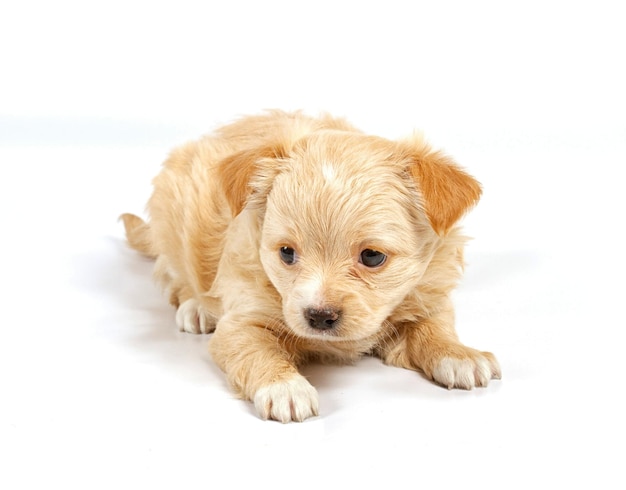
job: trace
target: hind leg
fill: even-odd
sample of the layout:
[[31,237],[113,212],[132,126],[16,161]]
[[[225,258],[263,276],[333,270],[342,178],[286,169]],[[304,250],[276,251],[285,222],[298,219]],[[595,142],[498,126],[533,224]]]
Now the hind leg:
[[197,334],[206,334],[215,331],[216,320],[199,301],[194,298],[191,298],[181,303],[176,312],[176,322],[180,331]]
[[173,274],[168,266],[168,262],[166,257],[162,255],[157,258],[154,274],[156,279],[161,285],[165,289],[169,290],[170,294],[169,303],[177,309],[176,316],[176,322],[180,331],[197,334],[204,334],[213,332],[215,329],[216,318],[209,312],[207,306],[214,302],[211,298],[203,298],[202,302],[198,300],[192,289]]

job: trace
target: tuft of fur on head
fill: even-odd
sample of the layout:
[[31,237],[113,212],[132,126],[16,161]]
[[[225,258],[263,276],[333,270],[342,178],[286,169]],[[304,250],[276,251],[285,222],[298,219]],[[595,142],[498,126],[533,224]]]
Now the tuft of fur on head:
[[250,116],[239,122],[224,127],[216,131],[218,135],[242,149],[228,156],[218,164],[218,177],[234,216],[240,213],[245,205],[258,197],[258,190],[269,187],[274,177],[280,170],[282,161],[302,137],[320,130],[333,130],[349,132],[358,132],[344,120],[324,115],[316,119],[305,116],[301,112],[289,113],[274,110],[258,116]]

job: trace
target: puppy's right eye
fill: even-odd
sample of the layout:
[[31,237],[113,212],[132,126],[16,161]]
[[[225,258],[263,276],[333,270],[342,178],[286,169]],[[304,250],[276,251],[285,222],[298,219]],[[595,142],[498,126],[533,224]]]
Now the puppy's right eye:
[[361,252],[359,258],[359,262],[369,268],[375,268],[380,266],[387,260],[387,256],[381,252],[374,250],[370,249],[366,249]]
[[279,254],[282,261],[287,265],[292,265],[297,261],[297,257],[294,249],[290,247],[281,247],[279,251]]

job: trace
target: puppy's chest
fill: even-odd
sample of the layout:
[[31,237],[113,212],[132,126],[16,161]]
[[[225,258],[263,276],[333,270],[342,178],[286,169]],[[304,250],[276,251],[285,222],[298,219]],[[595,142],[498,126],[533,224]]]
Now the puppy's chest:
[[351,364],[355,362],[365,355],[372,354],[377,344],[377,339],[373,338],[369,338],[357,341],[342,341],[318,339],[301,339],[297,344],[299,348],[299,356],[305,362],[316,362],[332,364]]

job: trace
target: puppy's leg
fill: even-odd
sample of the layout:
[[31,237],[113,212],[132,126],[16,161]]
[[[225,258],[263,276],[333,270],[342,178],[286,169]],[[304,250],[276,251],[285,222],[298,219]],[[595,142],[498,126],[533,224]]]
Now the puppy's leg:
[[231,385],[245,398],[253,401],[259,416],[265,419],[273,419],[285,423],[292,421],[300,421],[318,414],[318,395],[312,385],[298,372],[294,355],[285,349],[279,338],[269,329],[252,321],[249,316],[240,316],[230,313],[220,319],[215,332],[209,343],[209,350],[214,360],[225,373]]
[[443,311],[419,323],[402,325],[399,329],[400,336],[396,344],[388,343],[381,351],[381,357],[388,364],[411,369],[418,369],[431,379],[449,389],[454,388],[469,389],[486,386],[491,379],[500,379],[501,375],[500,367],[494,355],[489,352],[482,352],[464,345],[458,340],[454,327],[454,314],[449,306]]
[[197,334],[200,333],[204,334],[212,332],[215,328],[215,318],[202,303],[210,302],[210,297],[202,301],[198,300],[192,288],[188,285],[178,276],[174,272],[166,255],[159,255],[156,261],[154,272],[154,278],[164,289],[169,290],[169,303],[177,309],[176,316],[176,322],[180,331]]

